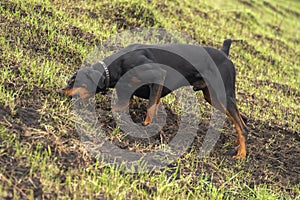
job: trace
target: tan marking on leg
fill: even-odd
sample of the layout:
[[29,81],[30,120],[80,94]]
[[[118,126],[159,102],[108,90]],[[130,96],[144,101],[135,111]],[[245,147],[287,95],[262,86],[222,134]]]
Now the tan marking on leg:
[[[232,122],[233,122],[236,128],[238,135],[237,140],[238,146],[239,144],[238,149],[238,151],[236,156],[232,156],[235,158],[245,158],[246,156],[246,139],[244,135],[244,132],[240,123],[237,122],[239,121],[236,121],[231,115],[230,118]],[[241,123],[243,123],[242,120]]]
[[157,104],[153,104],[150,108],[147,109],[146,117],[144,121],[144,125],[149,125],[152,121],[154,116],[157,111],[156,112],[157,108]]
[[[154,101],[153,102],[153,104],[148,107],[146,115],[146,118],[144,122],[144,125],[147,125],[151,123],[155,115],[157,115],[158,110],[157,107],[159,103],[160,100],[163,87],[162,85],[158,85],[157,87],[158,87],[155,94],[154,99],[149,99],[150,102]],[[152,98],[151,96],[150,98]]]

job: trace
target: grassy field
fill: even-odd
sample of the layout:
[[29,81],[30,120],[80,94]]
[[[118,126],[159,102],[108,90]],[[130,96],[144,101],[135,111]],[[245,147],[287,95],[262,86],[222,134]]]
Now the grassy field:
[[[300,199],[300,20],[300,2],[296,0],[283,1],[227,0],[210,1],[206,0],[165,1],[153,0],[75,1],[1,0],[0,5],[0,193],[1,199],[204,199]],[[92,50],[99,44],[120,32],[139,27],[159,27],[180,32],[201,44],[220,48],[224,38],[238,39],[242,42],[233,43],[229,56],[235,64],[237,72],[237,95],[238,105],[243,113],[249,117],[247,124],[249,128],[248,145],[248,154],[246,160],[236,160],[231,157],[235,154],[234,142],[236,137],[236,131],[228,119],[221,136],[211,154],[204,158],[199,158],[199,147],[202,143],[209,120],[210,107],[200,97],[201,109],[205,114],[199,121],[199,129],[191,149],[167,168],[149,173],[130,174],[110,167],[93,157],[84,147],[75,129],[75,118],[71,108],[71,101],[58,95],[55,91],[64,86],[68,77],[78,69]],[[119,130],[111,114],[107,97],[96,96],[101,112],[99,120],[106,128],[110,140],[126,149],[136,151],[143,150],[167,141],[161,137],[151,139],[150,144],[134,141]],[[172,119],[163,130],[161,134],[167,137],[176,134],[177,117],[175,101],[169,104],[168,98],[163,101]],[[136,121],[141,121],[145,110],[145,101],[137,102],[142,109],[133,109],[136,113]]]

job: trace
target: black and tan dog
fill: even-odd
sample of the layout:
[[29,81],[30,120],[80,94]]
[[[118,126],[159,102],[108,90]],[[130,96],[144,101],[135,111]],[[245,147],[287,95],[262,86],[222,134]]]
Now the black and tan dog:
[[[211,47],[203,47],[194,45],[180,44],[152,45],[133,44],[115,53],[90,67],[78,70],[68,81],[66,87],[59,90],[59,93],[69,96],[78,96],[83,100],[90,98],[96,93],[100,92],[105,93],[110,88],[115,88],[117,83],[122,85],[122,93],[117,88],[118,103],[112,110],[121,110],[128,105],[129,101],[125,96],[129,93],[138,97],[149,99],[149,104],[147,110],[146,117],[144,121],[144,125],[150,124],[155,115],[160,98],[183,86],[189,85],[193,86],[194,91],[202,90],[204,96],[207,101],[218,109],[226,113],[234,124],[238,133],[237,141],[239,146],[237,155],[234,158],[245,158],[246,154],[246,141],[247,129],[242,117],[236,105],[235,88],[235,69],[233,63],[228,58],[229,51],[232,41],[228,39],[224,41],[221,51]],[[130,78],[122,82],[121,77],[128,72]],[[222,101],[219,95],[223,88],[225,101]],[[171,72],[170,68],[178,72],[179,76]],[[139,85],[133,92],[132,89],[135,85]],[[144,66],[140,69],[138,66]]]

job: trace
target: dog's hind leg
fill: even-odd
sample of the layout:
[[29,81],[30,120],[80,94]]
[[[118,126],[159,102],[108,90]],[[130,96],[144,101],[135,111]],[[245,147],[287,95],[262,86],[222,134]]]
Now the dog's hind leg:
[[[221,104],[220,101],[216,100],[214,106],[218,109],[226,114],[231,120],[235,126],[236,129],[238,134],[237,141],[237,142],[239,146],[237,155],[233,157],[236,158],[245,158],[246,156],[246,144],[247,128],[244,122],[236,105],[235,100],[232,99],[232,97],[227,97],[227,104],[226,106]],[[211,98],[215,98],[216,94],[211,96],[207,87],[203,89],[202,90],[205,98],[207,102],[209,102],[212,106],[212,102]]]
[[227,101],[227,114],[230,118],[231,120],[234,124],[238,133],[237,142],[239,146],[238,148],[238,152],[236,156],[233,157],[236,158],[245,158],[246,156],[246,146],[247,128],[242,118],[235,102],[236,101],[230,98]]

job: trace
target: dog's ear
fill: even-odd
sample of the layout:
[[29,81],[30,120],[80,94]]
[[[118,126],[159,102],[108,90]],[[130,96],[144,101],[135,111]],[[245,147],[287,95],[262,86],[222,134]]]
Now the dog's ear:
[[[103,74],[103,73],[100,72],[91,68],[87,68],[80,70],[82,82],[86,83],[90,82],[95,86],[99,88],[104,88],[105,86],[105,78]],[[77,77],[79,75],[78,73]],[[84,79],[86,80],[83,80]]]
[[89,70],[87,74],[87,75],[97,87],[103,89],[101,88],[105,88],[105,78],[103,74],[96,70]]

